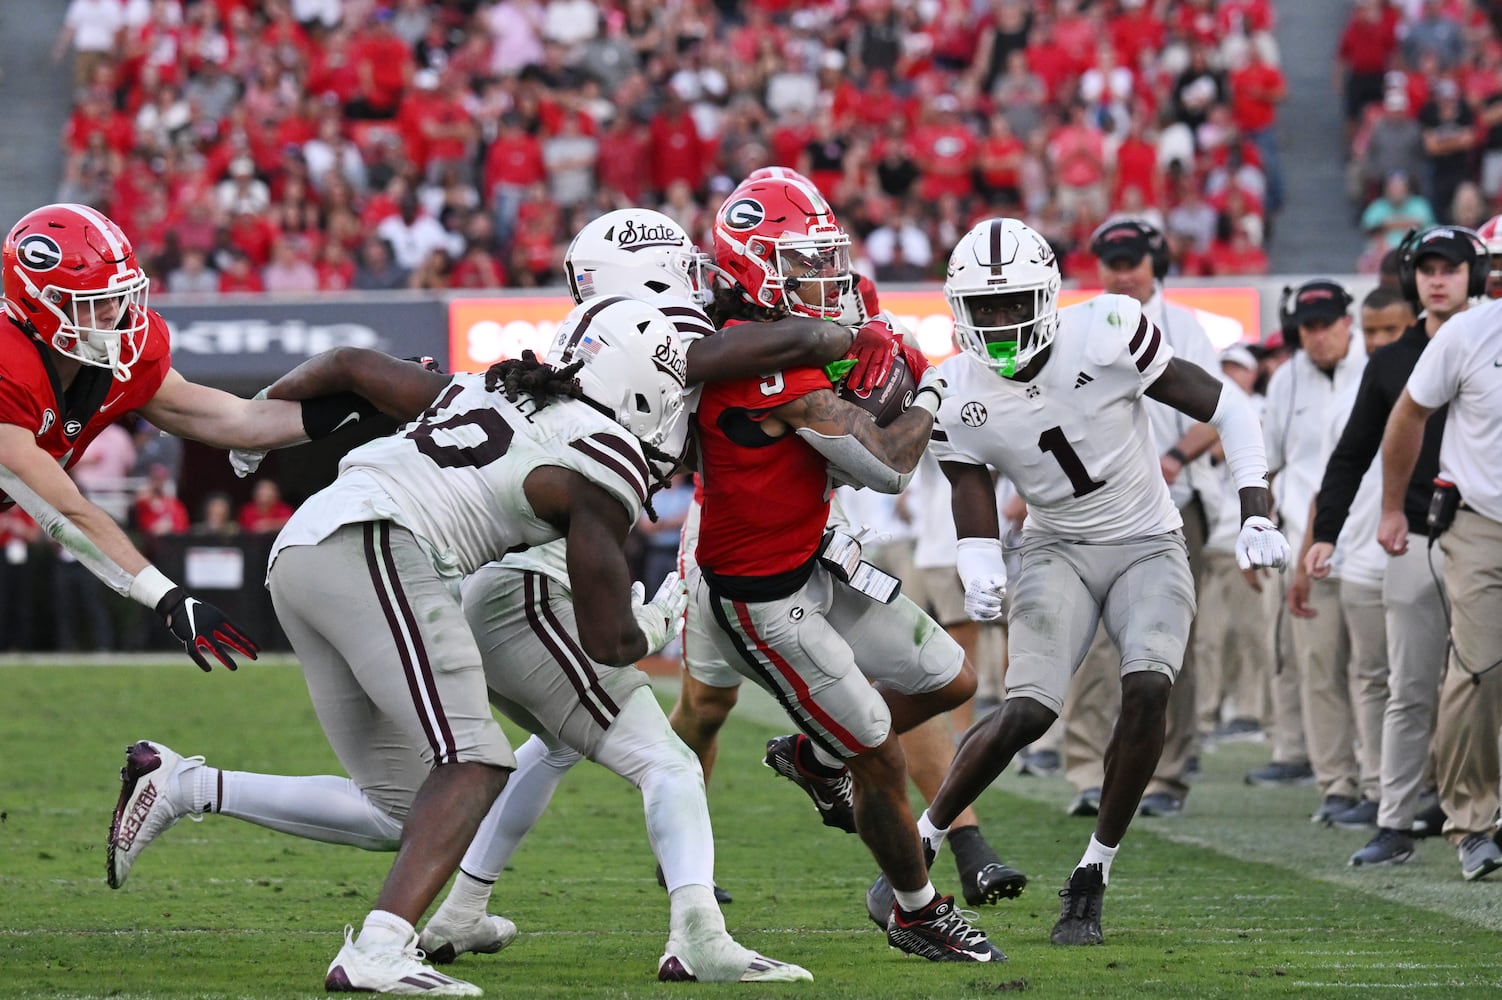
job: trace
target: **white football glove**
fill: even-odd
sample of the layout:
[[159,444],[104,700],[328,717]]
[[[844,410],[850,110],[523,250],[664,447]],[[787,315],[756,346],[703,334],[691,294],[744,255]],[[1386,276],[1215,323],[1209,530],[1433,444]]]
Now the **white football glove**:
[[[239,478],[244,478],[256,472],[268,452],[242,449],[230,449],[229,454],[229,460],[235,475]],[[258,391],[251,400],[262,400],[267,399],[270,385]]]
[[640,581],[632,585],[633,614],[648,643],[647,655],[652,655],[661,650],[679,632],[688,601],[687,587],[676,571],[668,574],[650,602],[645,602],[645,587]]
[[937,393],[941,400],[946,399],[952,394],[953,389],[940,371],[938,365],[931,365],[923,374],[919,382],[918,391],[929,389]]
[[990,622],[1002,618],[1006,591],[1006,578],[1000,575],[977,577],[967,585],[964,602],[965,611],[968,617],[977,622]]
[[1242,526],[1236,542],[1236,554],[1239,567],[1243,570],[1266,568],[1284,568],[1288,562],[1291,554],[1289,543],[1273,522],[1266,517],[1254,516],[1246,519]]

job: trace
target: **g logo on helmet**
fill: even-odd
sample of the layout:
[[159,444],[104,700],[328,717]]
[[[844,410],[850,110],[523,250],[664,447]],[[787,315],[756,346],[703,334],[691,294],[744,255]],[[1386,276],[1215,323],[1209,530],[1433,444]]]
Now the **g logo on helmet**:
[[22,266],[33,272],[46,272],[56,267],[62,262],[62,252],[58,243],[45,234],[34,233],[23,238],[17,245],[17,259]]
[[760,201],[750,198],[741,198],[727,205],[724,211],[725,225],[731,229],[742,230],[750,230],[761,224],[767,215]]

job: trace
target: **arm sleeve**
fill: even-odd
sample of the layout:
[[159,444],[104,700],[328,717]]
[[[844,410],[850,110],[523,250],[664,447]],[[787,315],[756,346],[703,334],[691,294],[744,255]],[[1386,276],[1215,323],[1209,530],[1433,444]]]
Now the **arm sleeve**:
[[26,511],[47,534],[76,557],[88,569],[111,589],[122,596],[130,596],[135,576],[127,572],[101,551],[80,528],[28,486],[19,476],[0,465],[0,489]]
[[1365,367],[1353,407],[1327,464],[1317,497],[1316,513],[1312,528],[1314,541],[1335,544],[1343,527],[1363,477],[1379,450],[1387,419],[1393,402],[1381,385],[1380,373],[1384,366],[1382,357]]

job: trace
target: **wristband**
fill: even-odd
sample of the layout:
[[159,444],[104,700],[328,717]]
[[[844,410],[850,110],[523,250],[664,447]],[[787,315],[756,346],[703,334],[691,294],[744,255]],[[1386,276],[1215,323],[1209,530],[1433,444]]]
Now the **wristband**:
[[1183,451],[1176,446],[1169,448],[1165,453],[1167,456],[1174,459],[1182,466],[1188,466],[1189,460]]
[[132,579],[127,597],[150,608],[155,609],[163,597],[178,586],[153,565],[149,565]]
[[301,413],[304,431],[310,441],[326,437],[347,425],[358,423],[361,419],[371,417],[380,413],[379,409],[362,397],[352,392],[345,392],[301,401]]
[[[935,416],[942,403],[942,398],[938,390],[929,385],[920,389],[916,394],[912,405],[926,410],[931,416]],[[925,396],[930,397],[925,400]]]

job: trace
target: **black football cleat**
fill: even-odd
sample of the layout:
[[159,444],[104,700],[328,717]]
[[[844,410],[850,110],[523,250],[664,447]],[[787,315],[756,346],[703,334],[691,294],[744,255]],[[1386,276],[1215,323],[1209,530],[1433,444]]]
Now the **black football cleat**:
[[1051,933],[1051,942],[1056,945],[1095,945],[1104,943],[1100,924],[1105,886],[1102,869],[1097,863],[1075,869],[1064,889],[1059,892],[1061,903],[1061,914]]

